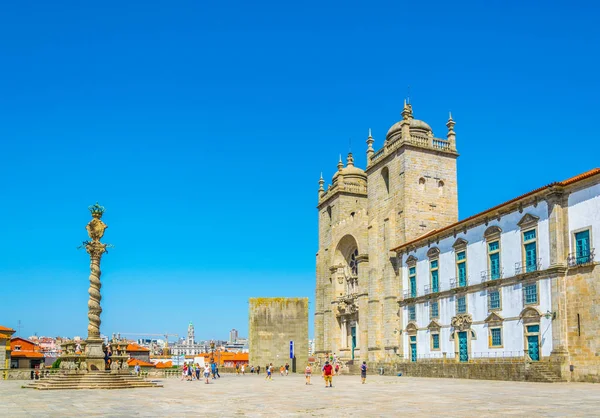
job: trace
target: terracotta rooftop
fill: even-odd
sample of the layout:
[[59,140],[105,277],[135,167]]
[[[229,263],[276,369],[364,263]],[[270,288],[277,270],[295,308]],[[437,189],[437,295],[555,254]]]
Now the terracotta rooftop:
[[157,366],[153,363],[152,363],[137,359],[130,359],[126,361],[129,366],[133,366],[138,365],[142,367],[155,367]]
[[466,223],[487,213],[494,212],[501,208],[519,200],[539,192],[543,190],[558,186],[567,186],[577,182],[594,176],[600,174],[600,168],[596,168],[559,182],[554,182],[524,194],[505,202],[452,224],[440,229],[435,229],[427,233],[426,233],[415,239],[390,250],[391,252],[396,252],[406,247],[414,244],[424,239],[445,231],[454,229]]
[[150,350],[135,343],[128,343],[126,351],[129,352],[149,352]]
[[44,354],[40,352],[30,351],[15,350],[11,351],[11,357],[14,358],[43,358]]
[[0,325],[0,332],[5,331],[7,331],[13,333],[15,332],[15,330],[10,328],[6,327]]

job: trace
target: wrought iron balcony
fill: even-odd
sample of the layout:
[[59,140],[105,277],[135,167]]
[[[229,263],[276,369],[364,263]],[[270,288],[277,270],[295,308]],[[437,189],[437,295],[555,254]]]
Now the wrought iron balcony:
[[569,254],[567,261],[568,266],[571,267],[592,264],[594,261],[594,255],[595,249],[591,249],[590,251],[586,252],[578,252]]
[[515,263],[515,275],[520,275],[520,274],[532,272],[541,270],[541,258],[534,263],[532,263],[526,264],[528,263],[519,262]]
[[501,279],[503,276],[503,267],[498,269],[487,270],[481,271],[481,282],[483,283],[488,281],[493,280]]
[[452,289],[464,287],[468,286],[469,282],[469,279],[467,275],[466,277],[460,278],[451,278],[450,281],[450,289]]

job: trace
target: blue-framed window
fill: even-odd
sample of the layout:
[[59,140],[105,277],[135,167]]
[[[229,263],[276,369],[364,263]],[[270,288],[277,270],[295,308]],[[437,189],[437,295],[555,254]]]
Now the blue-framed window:
[[456,263],[457,267],[458,285],[459,287],[463,287],[467,285],[467,276],[466,255],[466,251],[461,251],[456,253]]
[[430,302],[430,319],[434,319],[439,318],[439,302],[437,301],[432,301],[434,302]]
[[490,279],[495,280],[500,278],[500,240],[493,241],[488,244],[488,255],[490,262]]
[[410,267],[409,270],[410,293],[410,297],[412,297],[413,298],[417,296],[416,273],[416,267]]
[[502,346],[502,328],[491,328],[491,346],[494,347],[498,347]]
[[523,238],[525,257],[525,272],[529,272],[536,271],[538,267],[537,264],[537,243],[536,230],[534,229],[523,232]]
[[438,260],[431,260],[430,263],[431,285],[431,291],[434,293],[439,292],[439,264]]
[[439,334],[437,333],[433,333],[432,335],[431,333],[432,343],[432,349],[434,350],[438,350],[440,349],[440,345]]
[[500,290],[489,290],[488,293],[488,309],[491,310],[497,310],[501,308]]
[[576,260],[576,264],[582,264],[590,262],[590,230],[586,230],[576,233],[575,234]]
[[500,241],[496,240],[488,243],[489,271],[490,269],[490,279],[493,280],[499,279],[501,277],[500,258]]
[[467,309],[466,296],[460,296],[458,297],[457,298],[457,309],[456,307],[457,314],[462,314],[467,313]]
[[525,284],[524,287],[524,296],[525,304],[534,304],[538,303],[537,281],[536,283],[529,284]]
[[408,317],[409,321],[416,321],[416,309],[414,305],[409,305],[408,308]]

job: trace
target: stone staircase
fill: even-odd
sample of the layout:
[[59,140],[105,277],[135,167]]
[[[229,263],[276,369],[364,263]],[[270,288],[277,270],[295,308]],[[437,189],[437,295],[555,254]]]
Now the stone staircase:
[[138,376],[122,373],[122,374],[107,372],[91,372],[79,374],[73,373],[56,374],[46,378],[38,380],[22,386],[24,388],[29,388],[41,390],[83,389],[128,389],[139,388],[162,387],[162,385],[154,381],[150,381]]
[[528,381],[541,382],[551,383],[560,382],[565,382],[568,380],[563,379],[550,368],[549,365],[543,362],[531,362],[528,366],[528,372],[527,379]]

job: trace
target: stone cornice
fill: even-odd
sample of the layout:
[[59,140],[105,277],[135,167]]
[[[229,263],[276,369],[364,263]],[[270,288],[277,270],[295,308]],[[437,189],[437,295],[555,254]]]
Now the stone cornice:
[[567,269],[566,266],[558,265],[547,268],[544,270],[540,270],[532,272],[528,272],[510,277],[487,281],[480,283],[462,287],[458,287],[440,292],[399,300],[398,303],[401,306],[423,303],[429,300],[449,297],[460,292],[462,294],[479,292],[488,288],[508,286],[521,282],[534,279],[537,280],[545,278],[552,278],[556,276],[564,275]]
[[[406,141],[399,137],[398,139],[390,143],[385,144],[382,148],[373,154],[376,160],[370,159],[367,163],[367,167],[365,171],[367,174],[386,160],[400,149],[404,148],[408,148],[433,153],[439,155],[448,155],[458,157],[459,155],[456,150],[448,149],[440,149],[427,146],[422,146],[412,142]],[[447,143],[447,140],[439,138],[431,138],[432,140],[439,141],[443,143]]]

